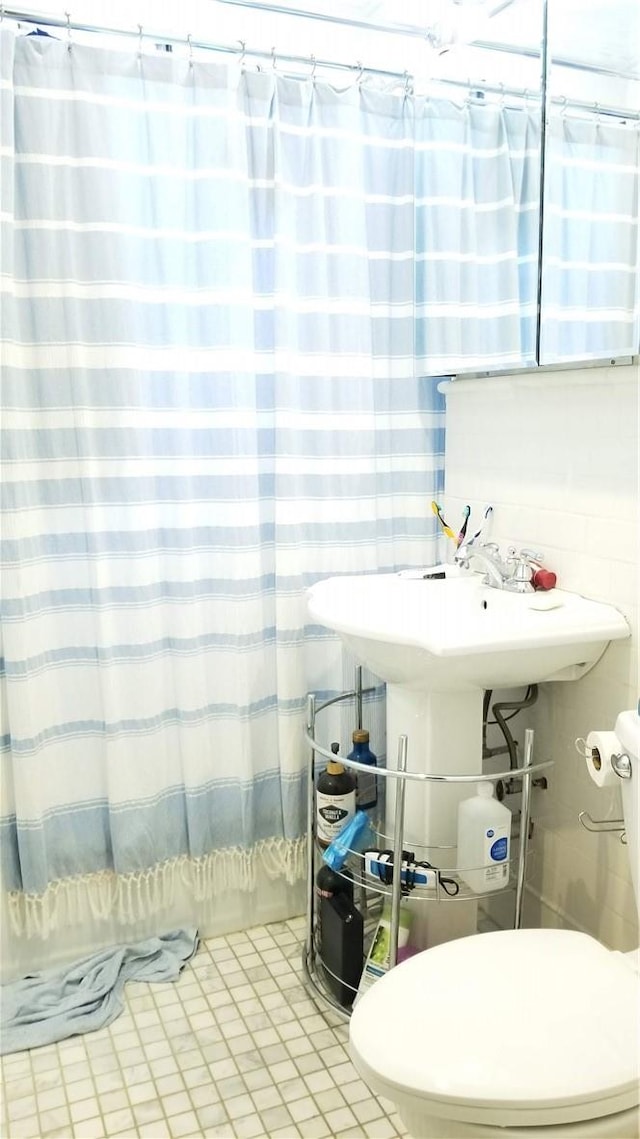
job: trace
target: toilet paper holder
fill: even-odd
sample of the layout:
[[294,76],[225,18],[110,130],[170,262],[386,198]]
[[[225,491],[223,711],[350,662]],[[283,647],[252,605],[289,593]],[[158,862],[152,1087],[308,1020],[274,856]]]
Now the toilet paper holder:
[[627,841],[625,828],[623,819],[603,819],[601,820],[593,819],[588,812],[583,811],[579,813],[578,819],[581,825],[588,831],[592,833],[600,833],[607,832],[619,834],[621,844],[626,845]]
[[[578,815],[579,821],[584,828],[592,833],[610,832],[619,834],[621,843],[626,845],[627,841],[624,823],[624,819],[593,819],[588,812],[584,811]],[[624,780],[630,779],[632,775],[632,767],[630,757],[624,752],[611,754],[611,767],[616,776]],[[575,741],[576,748],[586,759],[591,752],[582,737]]]
[[632,776],[632,766],[630,757],[626,753],[622,752],[611,757],[611,763],[614,771],[617,776],[622,779],[630,779]]

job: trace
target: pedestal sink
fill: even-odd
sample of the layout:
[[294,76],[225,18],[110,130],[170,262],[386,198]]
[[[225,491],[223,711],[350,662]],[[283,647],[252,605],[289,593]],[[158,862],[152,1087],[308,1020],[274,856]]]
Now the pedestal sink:
[[[513,593],[485,586],[480,575],[452,566],[438,566],[418,572],[332,577],[308,589],[308,610],[314,621],[335,630],[361,663],[387,683],[387,730],[389,766],[395,767],[397,740],[402,733],[408,736],[408,770],[432,773],[475,774],[482,770],[482,707],[484,690],[551,681],[579,680],[597,662],[611,640],[629,637],[627,621],[615,608],[557,588],[545,593]],[[406,796],[405,841],[411,848],[446,847],[439,864],[455,867],[455,835],[458,802],[472,793],[469,786],[412,783]],[[428,943],[444,939],[436,931]],[[393,802],[392,786],[387,800]]]

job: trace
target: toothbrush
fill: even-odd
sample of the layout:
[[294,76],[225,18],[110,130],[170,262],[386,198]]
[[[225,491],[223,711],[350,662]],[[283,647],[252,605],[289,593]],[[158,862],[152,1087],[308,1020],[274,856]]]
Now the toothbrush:
[[432,500],[431,505],[432,510],[438,519],[446,536],[455,542],[458,541],[454,532],[444,519],[441,512],[441,507],[437,504],[435,500]]
[[493,513],[493,507],[488,505],[484,513],[483,521],[480,527],[469,541],[469,545],[476,543],[482,535],[486,524]]
[[471,510],[470,506],[468,504],[464,509],[464,513],[463,522],[459,533],[457,537],[456,543],[458,547],[461,545],[464,540],[466,533]]

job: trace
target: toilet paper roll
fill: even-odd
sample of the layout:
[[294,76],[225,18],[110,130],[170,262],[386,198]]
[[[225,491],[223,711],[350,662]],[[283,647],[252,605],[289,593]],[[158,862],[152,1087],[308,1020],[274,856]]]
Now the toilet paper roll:
[[586,741],[586,762],[589,775],[598,787],[618,786],[620,781],[611,764],[611,757],[620,753],[623,749],[615,732],[609,731],[595,731],[588,734]]

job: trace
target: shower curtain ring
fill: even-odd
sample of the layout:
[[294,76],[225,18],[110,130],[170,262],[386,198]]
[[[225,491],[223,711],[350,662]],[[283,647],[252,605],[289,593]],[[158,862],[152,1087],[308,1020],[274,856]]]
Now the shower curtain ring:
[[[70,11],[65,11],[66,20],[67,38],[67,49],[70,53],[72,46],[71,23]],[[3,14],[4,12],[4,5],[3,7]]]
[[356,61],[356,65],[355,65],[358,69],[358,73],[355,81],[356,85],[361,85],[363,80],[364,71],[364,67],[361,61]]
[[143,26],[140,24],[138,24],[138,53],[137,53],[139,62],[142,58],[142,52],[143,30]]
[[317,60],[315,55],[311,54],[310,59],[312,64],[312,68],[310,76],[311,81],[315,82],[316,71],[317,67]]
[[413,89],[411,81],[412,77],[410,73],[406,70],[404,72],[405,85],[404,86],[404,96],[407,97],[413,93]]
[[187,34],[188,58],[188,62],[189,68],[193,68],[193,52],[192,37],[190,33]]
[[239,65],[242,69],[246,54],[246,41],[237,40],[241,47],[241,52],[239,60]]
[[271,59],[272,71],[276,71],[277,67],[276,52],[275,46],[273,46],[271,50]]

